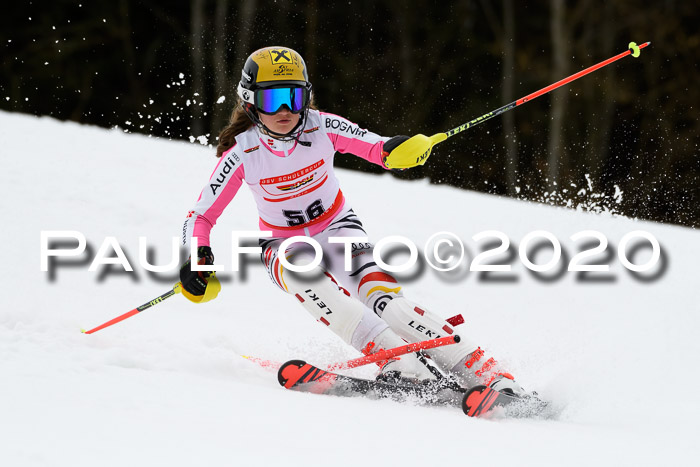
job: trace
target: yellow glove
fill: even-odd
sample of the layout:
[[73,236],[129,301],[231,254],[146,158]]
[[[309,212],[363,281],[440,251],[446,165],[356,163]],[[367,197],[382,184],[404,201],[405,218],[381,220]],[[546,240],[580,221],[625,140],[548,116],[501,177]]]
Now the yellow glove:
[[[195,303],[203,303],[212,300],[217,296],[221,289],[221,285],[216,276],[214,271],[193,271],[191,267],[191,257],[181,266],[179,287],[183,296]],[[210,246],[200,246],[197,252],[197,264],[202,265],[214,265],[214,257]]]
[[429,156],[434,145],[447,139],[446,133],[439,133],[430,137],[420,134],[414,136],[410,138],[403,136],[396,136],[387,141],[384,145],[383,158],[384,165],[388,168],[393,169],[405,169],[414,167],[425,164]]
[[214,272],[212,272],[207,279],[207,284],[204,293],[200,295],[195,295],[189,292],[179,282],[176,286],[182,294],[184,296],[189,300],[195,303],[204,303],[216,298],[221,290],[221,285]]

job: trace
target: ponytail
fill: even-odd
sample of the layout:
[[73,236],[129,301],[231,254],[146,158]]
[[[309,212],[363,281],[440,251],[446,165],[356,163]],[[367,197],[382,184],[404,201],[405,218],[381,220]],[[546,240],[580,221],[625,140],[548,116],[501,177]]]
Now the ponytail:
[[228,126],[221,131],[219,135],[219,141],[217,147],[217,152],[216,157],[218,158],[222,157],[223,153],[230,149],[235,143],[235,137],[244,132],[248,129],[253,126],[253,123],[247,115],[239,99],[239,101],[231,115]]

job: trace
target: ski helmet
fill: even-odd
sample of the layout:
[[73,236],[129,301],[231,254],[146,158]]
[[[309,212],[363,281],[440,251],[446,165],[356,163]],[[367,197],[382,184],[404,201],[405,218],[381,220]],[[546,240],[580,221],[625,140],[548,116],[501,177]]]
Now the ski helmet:
[[[251,120],[261,129],[275,137],[285,140],[298,139],[304,128],[311,98],[311,84],[308,80],[308,75],[304,60],[295,50],[285,47],[273,46],[254,51],[246,60],[237,90],[244,109]],[[265,126],[260,119],[259,113],[274,114],[284,105],[295,114],[300,114],[299,122],[291,131],[285,134],[276,133]]]

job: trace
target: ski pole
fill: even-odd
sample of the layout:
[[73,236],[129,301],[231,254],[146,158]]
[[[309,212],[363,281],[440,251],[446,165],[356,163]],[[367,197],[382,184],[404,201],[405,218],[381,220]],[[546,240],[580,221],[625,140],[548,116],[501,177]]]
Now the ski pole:
[[[327,366],[328,371],[353,368],[377,362],[421,350],[426,350],[459,342],[461,338],[457,335],[453,335],[405,345],[389,349],[382,349],[373,354],[361,357],[345,362],[334,363]],[[250,356],[242,355],[242,357],[255,363],[266,369],[276,370],[283,366],[281,362]]]
[[336,370],[353,368],[400,356],[406,354],[416,352],[420,350],[426,350],[460,342],[460,338],[457,334],[453,336],[448,336],[405,345],[390,349],[382,349],[373,354],[368,355],[348,361],[329,365],[327,370]]
[[179,282],[174,285],[172,289],[158,297],[130,311],[87,331],[83,329],[80,330],[85,334],[90,334],[110,326],[126,319],[151,307],[181,292],[181,283]]
[[[646,42],[638,45],[634,42],[630,42],[626,51],[560,80],[539,90],[476,118],[470,121],[443,133],[437,133],[430,137],[422,135],[417,135],[402,144],[405,144],[416,138],[416,140],[411,147],[407,147],[405,151],[414,150],[413,145],[417,148],[423,150],[423,155],[419,159],[426,159],[432,149],[433,146],[463,131],[504,113],[514,108],[560,87],[616,61],[629,55],[631,55],[636,58],[640,56],[640,50],[650,45],[652,42]],[[427,144],[429,147],[427,151],[424,150]]]
[[628,50],[592,66],[554,83],[504,106],[485,114],[455,128],[450,130],[445,133],[447,138],[503,113],[560,87],[616,61],[628,55],[631,55],[636,58],[640,55],[640,49],[647,47],[650,43],[649,41],[638,46],[635,42],[630,42]]

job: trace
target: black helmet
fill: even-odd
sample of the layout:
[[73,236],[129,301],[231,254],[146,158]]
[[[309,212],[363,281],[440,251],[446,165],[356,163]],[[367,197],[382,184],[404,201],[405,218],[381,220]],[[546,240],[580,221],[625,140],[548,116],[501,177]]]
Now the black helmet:
[[[292,49],[284,47],[267,47],[256,51],[249,56],[244,65],[237,92],[242,102],[243,107],[249,117],[256,125],[267,133],[280,139],[287,140],[298,139],[303,130],[305,123],[311,98],[311,84],[308,80],[308,75],[304,60],[297,52]],[[256,91],[278,88],[291,88],[291,96],[287,105],[294,114],[301,114],[298,124],[287,134],[280,134],[272,131],[263,124],[259,117],[259,111],[266,113],[260,106],[261,96]],[[275,113],[279,108],[278,106],[269,113]]]

